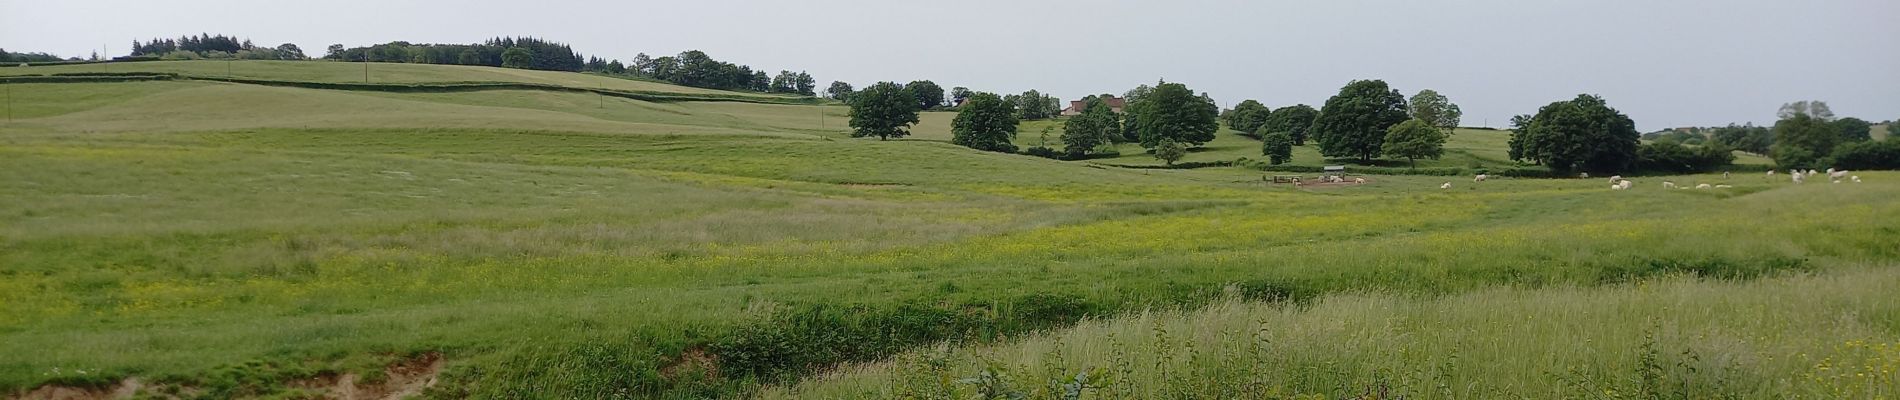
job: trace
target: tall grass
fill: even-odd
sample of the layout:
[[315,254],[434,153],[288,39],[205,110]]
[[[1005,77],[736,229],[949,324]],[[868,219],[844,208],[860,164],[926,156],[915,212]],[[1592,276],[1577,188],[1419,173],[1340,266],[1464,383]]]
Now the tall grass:
[[890,361],[842,369],[796,385],[765,390],[761,398],[926,398],[1137,399],[1160,398],[1607,398],[1611,399],[1796,398],[1892,398],[1900,392],[1900,296],[1900,271],[1858,268],[1831,275],[1792,275],[1747,283],[1675,277],[1597,288],[1496,288],[1437,298],[1372,291],[1329,296],[1307,303],[1225,301],[1197,310],[1151,310],[1113,319],[1083,321],[1072,328],[1036,335],[1003,345],[924,349]]

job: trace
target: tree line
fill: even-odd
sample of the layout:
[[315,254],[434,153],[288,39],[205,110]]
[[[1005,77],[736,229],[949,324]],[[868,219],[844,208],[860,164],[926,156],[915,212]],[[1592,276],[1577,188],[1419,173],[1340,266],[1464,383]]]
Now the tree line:
[[729,90],[798,94],[808,96],[815,96],[815,79],[805,71],[793,72],[784,69],[773,75],[764,70],[717,60],[699,50],[689,50],[674,56],[651,57],[644,53],[637,54],[629,65],[621,66],[618,60],[606,61],[595,59],[588,61],[586,71],[614,74],[625,74],[663,81],[685,86]]
[[296,44],[285,43],[275,47],[260,46],[254,45],[250,39],[241,39],[235,36],[216,35],[206,34],[182,36],[176,39],[164,38],[156,38],[143,42],[133,39],[129,56],[136,58],[153,58],[174,60],[197,59],[245,59],[268,60],[303,60],[308,58]]
[[[66,60],[49,53],[16,53],[8,52],[4,49],[0,49],[0,63],[10,64],[15,63],[47,62],[66,61]],[[78,58],[73,58],[72,61],[78,61]]]
[[328,45],[323,59],[332,61],[377,62],[489,66],[558,71],[581,71],[586,59],[567,44],[530,37],[496,37],[474,44],[416,44],[405,41],[396,41],[368,46],[350,48],[340,44]]

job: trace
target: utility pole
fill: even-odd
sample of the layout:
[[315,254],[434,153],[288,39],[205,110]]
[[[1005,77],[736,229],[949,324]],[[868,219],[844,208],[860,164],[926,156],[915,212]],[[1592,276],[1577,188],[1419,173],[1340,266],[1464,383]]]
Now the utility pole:
[[364,55],[364,61],[363,65],[364,67],[364,83],[370,83],[370,74],[368,56],[367,49]]
[[6,110],[7,120],[10,125],[13,121],[13,115],[11,105],[11,87],[13,86],[12,82],[9,82],[4,85],[6,87],[5,91],[6,101]]

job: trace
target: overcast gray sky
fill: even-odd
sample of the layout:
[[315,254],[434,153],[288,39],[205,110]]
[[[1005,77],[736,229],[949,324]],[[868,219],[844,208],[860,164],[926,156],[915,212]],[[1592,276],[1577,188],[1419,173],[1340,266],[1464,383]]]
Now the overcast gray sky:
[[1212,94],[1224,107],[1251,97],[1276,108],[1300,102],[1317,106],[1351,79],[1378,78],[1409,94],[1434,88],[1464,107],[1467,125],[1506,126],[1508,118],[1581,93],[1599,94],[1635,119],[1641,129],[1740,122],[1770,123],[1780,103],[1805,99],[1826,100],[1837,114],[1877,121],[1900,117],[1900,1],[1892,0],[1577,0],[1061,1],[998,0],[910,1],[414,1],[384,0],[308,1],[0,0],[0,49],[84,56],[103,46],[122,56],[132,40],[207,32],[249,37],[259,44],[295,43],[316,57],[331,42],[354,46],[393,41],[467,43],[495,36],[531,35],[569,43],[585,54],[625,60],[641,52],[660,56],[697,48],[719,59],[771,70],[809,70],[821,84],[842,79],[860,87],[878,80],[930,79],[942,85],[1005,93],[1036,89],[1070,99],[1089,93],[1118,92],[1163,78]]

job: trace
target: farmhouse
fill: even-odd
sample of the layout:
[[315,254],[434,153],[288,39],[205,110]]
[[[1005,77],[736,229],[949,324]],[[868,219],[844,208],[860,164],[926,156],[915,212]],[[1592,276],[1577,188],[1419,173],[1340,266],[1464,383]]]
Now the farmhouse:
[[[1086,99],[1070,101],[1070,106],[1061,111],[1061,115],[1066,116],[1072,116],[1081,114],[1086,106]],[[1122,113],[1124,110],[1126,99],[1110,95],[1101,98],[1115,113]]]

